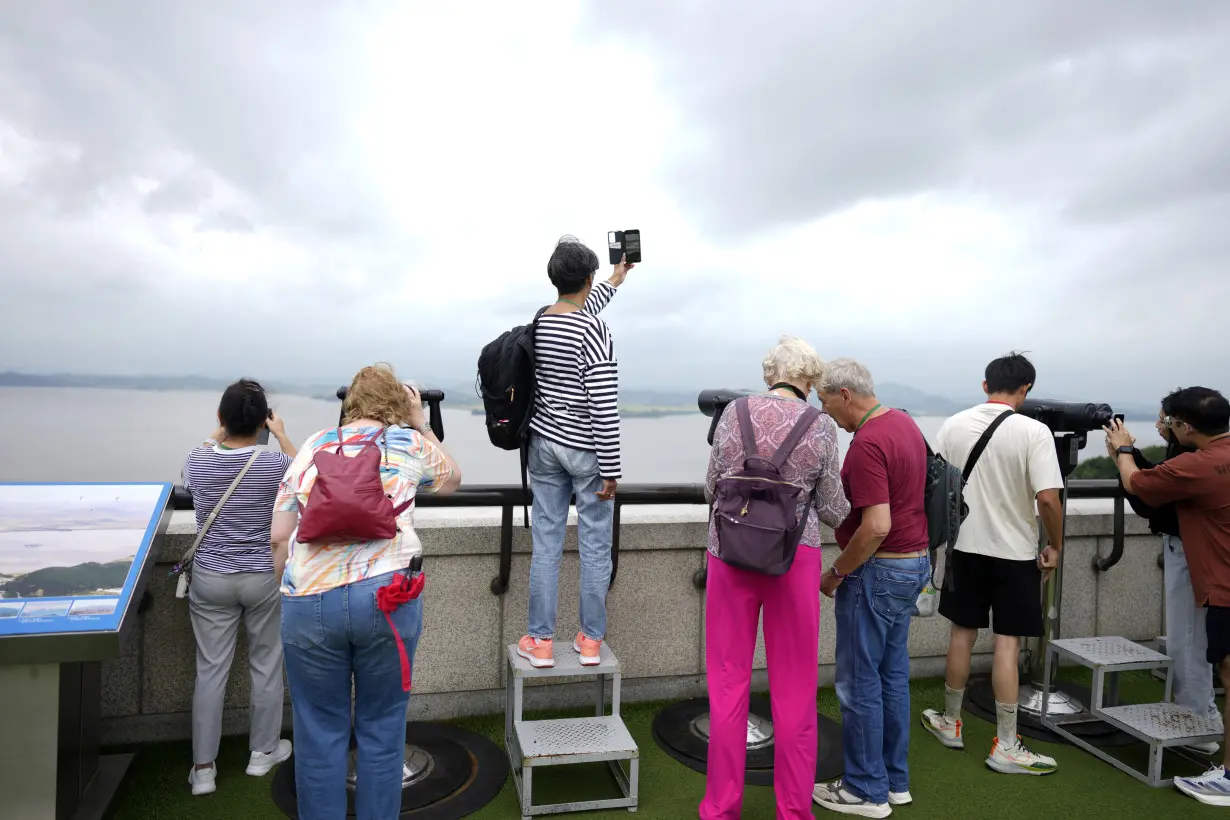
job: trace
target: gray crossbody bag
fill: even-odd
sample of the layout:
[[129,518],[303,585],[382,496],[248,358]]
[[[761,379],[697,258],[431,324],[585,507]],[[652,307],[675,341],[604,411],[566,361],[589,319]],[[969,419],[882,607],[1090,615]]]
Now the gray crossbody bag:
[[249,469],[255,462],[261,453],[259,449],[254,451],[252,455],[225,492],[198,533],[192,545],[172,570],[172,574],[177,574],[178,578],[175,597],[183,599],[187,596],[191,580],[191,568],[195,554],[212,524],[227,501],[236,489]]

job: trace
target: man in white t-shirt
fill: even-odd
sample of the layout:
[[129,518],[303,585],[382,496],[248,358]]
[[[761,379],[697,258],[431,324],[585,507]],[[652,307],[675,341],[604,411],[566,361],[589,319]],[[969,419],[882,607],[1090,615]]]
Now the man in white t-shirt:
[[[1027,398],[1036,378],[1035,367],[1025,357],[1015,353],[992,361],[986,368],[983,389],[989,401],[950,417],[938,432],[936,451],[963,470],[981,441],[985,443],[963,492],[970,511],[961,528],[952,558],[952,588],[944,587],[938,612],[952,622],[946,667],[945,710],[924,710],[921,724],[948,748],[963,748],[961,707],[978,629],[993,627],[995,640],[992,679],[997,715],[997,736],[985,764],[996,771],[1012,774],[1046,775],[1057,770],[1054,759],[1027,750],[1017,734],[1018,666],[1021,637],[1039,637],[1043,635],[1042,583],[1057,564],[1062,547],[1063,515],[1060,493],[1063,481],[1053,434],[1043,423],[1014,412]],[[1050,544],[1039,555],[1035,500]]]

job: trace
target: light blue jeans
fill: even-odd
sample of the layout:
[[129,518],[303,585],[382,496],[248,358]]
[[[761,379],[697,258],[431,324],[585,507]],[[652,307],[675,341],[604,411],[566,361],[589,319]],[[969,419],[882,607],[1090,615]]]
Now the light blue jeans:
[[[286,671],[292,700],[298,817],[302,820],[342,820],[348,815],[346,782],[352,723],[352,683],[353,679],[353,729],[358,751],[355,815],[359,820],[386,820],[399,816],[409,693],[403,691],[400,658],[389,623],[376,606],[377,589],[392,580],[392,572],[318,594],[282,597],[282,633]],[[403,641],[411,666],[422,628],[422,597],[405,603],[390,615]]]
[[1176,704],[1187,707],[1199,714],[1219,715],[1213,688],[1213,667],[1207,661],[1206,609],[1196,606],[1190,573],[1182,543],[1178,537],[1163,535],[1165,602],[1166,654],[1173,659],[1174,688],[1173,699]]
[[604,501],[594,495],[603,487],[595,452],[565,447],[534,434],[529,442],[528,472],[533,494],[532,519],[532,551],[528,609],[529,635],[541,639],[552,639],[555,633],[558,602],[558,579],[571,496],[575,491],[578,522],[578,544],[580,564],[579,616],[581,631],[592,640],[603,640],[606,632],[606,597],[610,582],[614,500]]
[[845,766],[842,786],[855,795],[876,804],[887,804],[889,791],[904,792],[909,789],[908,754],[911,719],[910,711],[908,634],[915,600],[931,576],[930,560],[926,555],[914,558],[872,559],[846,577],[836,592],[835,690],[842,713],[843,747]]

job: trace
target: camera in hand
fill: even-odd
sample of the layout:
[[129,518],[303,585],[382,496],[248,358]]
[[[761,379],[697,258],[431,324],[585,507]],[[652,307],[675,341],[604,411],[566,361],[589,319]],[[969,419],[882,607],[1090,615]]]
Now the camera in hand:
[[[257,438],[256,440],[258,445],[267,446],[270,438],[270,431],[267,424],[263,424],[257,434]],[[269,408],[267,418],[269,419],[273,419],[273,409]]]
[[1016,412],[1030,417],[1045,424],[1053,433],[1086,433],[1107,427],[1115,417],[1122,419],[1122,414],[1115,414],[1109,404],[1101,403],[1068,402],[1045,399],[1027,399]]
[[[444,391],[437,389],[420,388],[411,384],[411,386],[417,388],[423,404],[427,407],[429,424],[437,439],[442,442],[444,438],[444,428],[442,416],[441,405],[445,397]],[[344,401],[348,392],[348,386],[342,386],[335,392],[338,399]],[[339,411],[339,426],[344,422],[344,404],[343,409]]]
[[608,231],[608,244],[610,264],[615,265],[620,263],[626,257],[627,264],[637,264],[641,262],[641,239],[639,230]]
[[708,389],[701,391],[698,395],[698,407],[702,414],[712,418],[707,438],[708,444],[712,446],[716,427],[726,406],[733,401],[741,397],[752,395],[757,391],[736,389]]

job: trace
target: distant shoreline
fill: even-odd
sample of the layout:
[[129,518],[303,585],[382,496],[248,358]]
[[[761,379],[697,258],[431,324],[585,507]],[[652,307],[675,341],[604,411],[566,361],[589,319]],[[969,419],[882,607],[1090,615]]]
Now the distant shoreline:
[[[124,376],[68,374],[31,374],[8,371],[0,373],[0,388],[41,388],[135,390],[156,392],[221,391],[233,380],[190,375],[182,376]],[[630,418],[656,418],[697,413],[695,399],[679,392],[621,386],[621,395],[627,394],[628,406],[619,408],[622,416]],[[913,416],[948,417],[976,403],[972,398],[966,403],[927,393],[905,385],[885,383],[878,386],[879,396],[886,406],[906,409]],[[444,390],[447,409],[465,411],[481,416],[481,405],[476,402],[473,386],[461,387],[446,380],[430,379],[425,384]],[[323,384],[299,384],[262,381],[269,393],[326,401],[336,401],[336,387]],[[1153,419],[1157,409],[1137,402],[1125,402],[1118,406],[1108,402],[1128,419],[1136,422]],[[342,385],[347,380],[339,379],[334,385]]]

